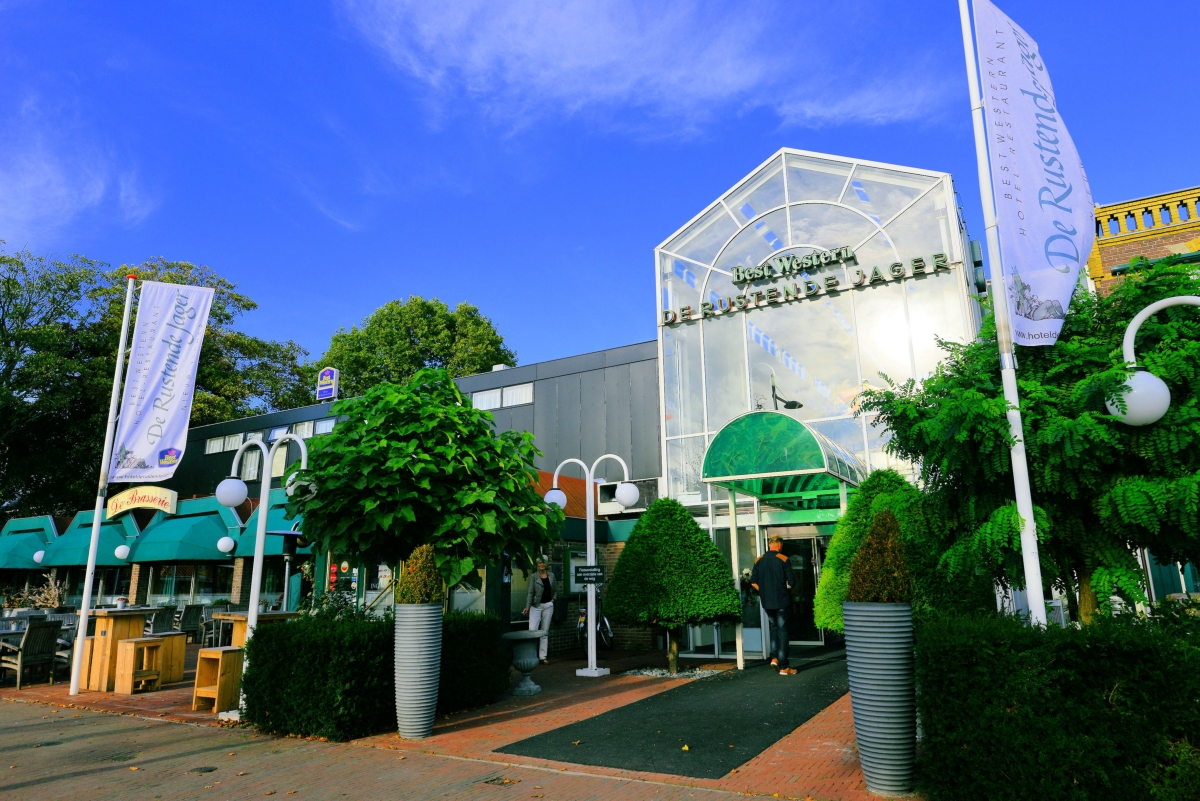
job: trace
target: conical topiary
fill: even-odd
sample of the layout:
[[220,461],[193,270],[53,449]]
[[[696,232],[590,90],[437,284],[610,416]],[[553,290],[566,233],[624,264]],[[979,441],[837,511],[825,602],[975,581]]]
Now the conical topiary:
[[890,510],[883,510],[874,516],[869,533],[851,566],[847,601],[859,603],[910,603],[912,599],[912,583],[907,567],[897,519]]
[[737,620],[741,613],[740,601],[729,566],[709,535],[701,529],[685,508],[678,501],[663,498],[655,501],[637,522],[615,566],[605,600],[605,612],[612,621],[630,624],[656,623],[668,629],[670,670],[677,672],[678,627],[724,619]]
[[441,603],[443,583],[441,574],[437,568],[432,545],[426,544],[417,547],[404,563],[397,580],[395,591],[395,604],[420,604]]

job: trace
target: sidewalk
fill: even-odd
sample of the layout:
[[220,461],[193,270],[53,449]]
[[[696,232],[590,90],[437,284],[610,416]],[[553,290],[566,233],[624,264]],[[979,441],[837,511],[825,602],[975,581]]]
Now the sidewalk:
[[[403,740],[393,733],[356,740],[351,746],[439,757],[460,765],[466,760],[540,770],[739,793],[827,801],[864,801],[879,798],[867,794],[855,747],[849,699],[846,695],[743,765],[719,779],[703,779],[551,761],[497,753],[499,748],[677,687],[687,680],[616,675],[595,679],[576,678],[573,671],[584,664],[581,658],[564,657],[536,669],[532,678],[545,689],[531,698],[506,697],[485,708],[438,718],[432,738],[416,741]],[[190,648],[186,682],[155,693],[125,696],[102,693],[83,693],[71,699],[67,684],[29,686],[18,693],[11,685],[0,690],[0,698],[216,727],[214,715],[191,712],[191,670],[196,657]],[[638,667],[666,662],[659,654],[645,652],[613,652],[601,661],[616,673]],[[707,663],[684,659],[681,667],[733,668],[729,662]]]

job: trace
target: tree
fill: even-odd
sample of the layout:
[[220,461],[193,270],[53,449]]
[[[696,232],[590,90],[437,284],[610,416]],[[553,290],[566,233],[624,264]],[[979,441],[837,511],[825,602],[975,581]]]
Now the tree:
[[380,307],[359,326],[348,330],[340,329],[334,334],[329,349],[316,367],[334,366],[340,371],[340,393],[344,398],[365,394],[372,386],[386,382],[403,384],[424,368],[442,368],[455,377],[488,371],[496,364],[516,365],[516,354],[508,348],[490,320],[482,315],[477,307],[461,302],[453,312],[437,298],[426,300],[419,296],[410,296],[407,301],[394,300]]
[[142,279],[210,286],[217,290],[198,370],[196,397],[191,422],[195,425],[310,403],[314,372],[302,360],[307,354],[293,342],[270,342],[234,330],[235,317],[256,307],[253,301],[236,291],[237,287],[206,267],[160,259],[118,269],[78,256],[56,260],[22,252],[0,255],[0,518],[36,514],[69,514],[91,505],[94,496],[125,295],[126,274],[133,271]]
[[509,556],[517,566],[530,570],[534,558],[554,541],[552,530],[564,519],[561,509],[546,505],[536,491],[537,474],[532,465],[536,451],[531,433],[493,432],[490,413],[472,407],[446,370],[422,369],[404,385],[384,383],[372,387],[361,397],[338,401],[332,411],[343,418],[332,433],[310,440],[309,470],[299,471],[297,481],[311,481],[315,492],[289,501],[288,515],[303,514],[306,536],[320,552],[346,553],[369,564],[392,564],[408,558],[419,545],[432,544],[438,568],[448,587],[474,580],[476,570]]
[[[1171,387],[1173,406],[1159,423],[1143,428],[1127,427],[1106,411],[1105,400],[1119,397],[1128,371],[1122,364],[1121,341],[1128,321],[1149,303],[1167,297],[1196,293],[1200,286],[1195,269],[1176,256],[1154,262],[1135,260],[1123,280],[1107,295],[1076,291],[1057,345],[1019,349],[1017,374],[1044,578],[1065,590],[1074,616],[1088,623],[1112,593],[1119,590],[1134,599],[1144,599],[1137,549],[1147,547],[1162,560],[1200,560],[1200,525],[1194,500],[1200,487],[1200,316],[1192,308],[1176,307],[1161,311],[1141,327],[1137,345],[1138,360]],[[988,317],[980,340],[966,344],[942,343],[948,358],[924,384],[909,383],[863,394],[862,411],[875,414],[893,433],[889,452],[920,464],[922,482],[955,536],[942,558],[944,566],[961,575],[982,573],[1009,585],[1024,585],[1019,546],[1020,520],[1014,505],[1005,400],[1001,389],[994,321]]]
[[607,614],[613,621],[629,624],[659,624],[667,629],[669,641],[669,667],[671,674],[678,671],[678,629],[686,625],[740,619],[741,606],[729,567],[709,535],[701,529],[686,509],[677,500],[662,498],[655,501],[636,523],[615,567],[605,600]]

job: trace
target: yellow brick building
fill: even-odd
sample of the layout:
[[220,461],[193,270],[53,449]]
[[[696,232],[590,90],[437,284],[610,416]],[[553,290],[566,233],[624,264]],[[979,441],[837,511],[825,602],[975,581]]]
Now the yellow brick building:
[[1200,251],[1200,217],[1197,212],[1197,205],[1200,200],[1200,186],[1189,189],[1116,203],[1095,206],[1096,242],[1088,263],[1088,273],[1101,293],[1134,257],[1157,258]]

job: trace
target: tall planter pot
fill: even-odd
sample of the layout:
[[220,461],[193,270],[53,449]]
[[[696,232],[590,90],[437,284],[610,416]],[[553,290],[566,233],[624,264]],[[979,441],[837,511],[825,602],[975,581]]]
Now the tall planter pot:
[[431,736],[437,707],[443,630],[443,612],[441,604],[395,604],[395,694],[398,734],[407,740]]
[[878,794],[901,794],[912,790],[916,739],[912,604],[845,602],[843,607],[850,690],[855,731],[860,758],[868,790]]

